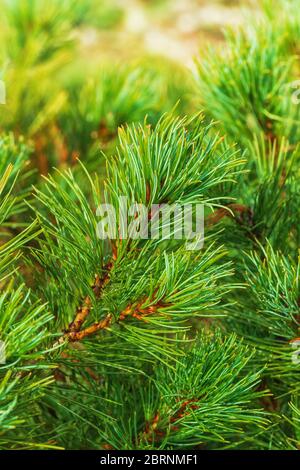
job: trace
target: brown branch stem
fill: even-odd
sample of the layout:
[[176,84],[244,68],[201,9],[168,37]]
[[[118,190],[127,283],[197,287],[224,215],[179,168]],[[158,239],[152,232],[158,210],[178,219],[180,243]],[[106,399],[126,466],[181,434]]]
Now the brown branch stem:
[[[68,329],[55,345],[64,343],[66,341],[72,341],[70,342],[78,341],[86,337],[95,333],[100,330],[107,328],[111,322],[112,317],[110,314],[106,316],[106,318],[82,330],[81,329],[82,326],[89,314],[91,310],[92,306],[92,300],[90,296],[86,296],[82,306],[78,308],[75,318],[70,324]],[[101,277],[98,275],[96,275],[94,285],[93,283],[92,289],[94,294],[97,299],[101,296],[103,289],[109,281],[110,274],[113,264],[112,262],[108,262],[104,268],[105,274]]]
[[[82,325],[89,314],[92,307],[92,301],[90,297],[91,296],[87,296],[84,301],[82,306],[78,309],[74,320],[69,326],[68,332],[78,332],[81,328]],[[96,275],[94,284],[92,287],[93,292],[96,298],[99,298],[105,285],[109,282],[109,272],[112,267],[112,263],[108,263],[105,267],[105,274],[101,279],[99,275]]]
[[83,339],[88,336],[92,335],[101,330],[108,328],[111,323],[112,319],[112,315],[108,314],[102,321],[95,323],[92,325],[80,331],[71,331],[67,333],[66,333],[65,337],[67,337],[68,341],[72,342],[79,341]]

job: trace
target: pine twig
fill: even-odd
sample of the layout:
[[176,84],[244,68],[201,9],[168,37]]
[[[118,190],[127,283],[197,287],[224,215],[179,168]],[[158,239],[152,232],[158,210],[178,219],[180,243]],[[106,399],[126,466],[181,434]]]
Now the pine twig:
[[66,334],[67,339],[72,342],[79,341],[83,339],[88,336],[92,335],[99,331],[107,328],[110,324],[112,320],[112,314],[108,314],[102,321],[95,323],[92,325],[80,331],[71,331]]
[[[69,326],[68,332],[78,332],[85,320],[89,314],[92,306],[92,301],[90,297],[91,296],[87,296],[83,302],[83,306],[78,309],[77,313],[73,322]],[[97,274],[96,276],[94,285],[92,287],[93,292],[96,298],[99,298],[101,294],[103,289],[109,280],[109,272],[112,267],[112,263],[108,263],[105,267],[105,271],[106,271],[105,275],[101,278]]]

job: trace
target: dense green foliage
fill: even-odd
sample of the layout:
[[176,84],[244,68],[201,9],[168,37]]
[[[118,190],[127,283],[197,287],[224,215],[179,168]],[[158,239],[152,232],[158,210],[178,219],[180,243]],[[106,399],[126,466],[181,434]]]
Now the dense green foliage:
[[[0,363],[0,449],[232,449],[298,449],[300,445],[300,227],[299,104],[295,103],[294,86],[299,75],[300,15],[290,13],[297,9],[296,0],[281,0],[282,22],[275,18],[269,1],[264,2],[263,16],[244,30],[226,33],[226,50],[213,50],[197,61],[196,77],[180,66],[155,58],[145,58],[126,65],[96,64],[92,67],[80,59],[78,38],[85,27],[113,28],[122,21],[122,8],[104,0],[98,16],[93,14],[96,1],[1,1],[0,56],[9,99],[0,109],[0,340],[4,341],[6,360]],[[128,239],[100,240],[97,234],[97,208],[101,202],[118,206],[119,196],[127,196],[129,203],[143,203],[150,212],[152,204],[203,203],[205,211],[205,248],[189,252],[183,239]]]

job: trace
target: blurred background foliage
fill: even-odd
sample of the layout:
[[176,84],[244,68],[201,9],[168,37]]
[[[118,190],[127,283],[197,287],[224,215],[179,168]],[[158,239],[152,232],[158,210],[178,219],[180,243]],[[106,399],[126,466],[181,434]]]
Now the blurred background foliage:
[[[33,330],[24,324],[25,341],[20,355],[26,358],[47,331],[46,324],[52,320],[44,305],[36,306],[36,298],[45,298],[58,317],[57,329],[62,332],[86,291],[91,292],[91,277],[108,257],[96,238],[92,198],[97,198],[104,185],[91,186],[95,172],[101,181],[105,176],[105,154],[108,160],[109,178],[117,188],[136,188],[141,195],[141,181],[132,170],[137,159],[131,150],[137,143],[125,131],[120,134],[119,158],[115,158],[118,128],[132,123],[156,124],[164,113],[173,109],[170,115],[176,124],[176,114],[188,117],[182,120],[186,158],[178,176],[169,166],[171,197],[178,196],[178,188],[190,178],[193,182],[196,157],[195,135],[186,126],[194,112],[204,109],[206,121],[198,120],[202,130],[211,119],[218,121],[202,142],[216,142],[221,149],[199,166],[207,189],[217,188],[213,199],[227,207],[227,212],[221,207],[208,217],[207,236],[228,249],[228,258],[234,265],[233,291],[220,307],[226,317],[221,328],[234,332],[258,350],[248,366],[257,370],[265,367],[261,389],[253,397],[262,400],[264,409],[273,411],[272,430],[252,437],[255,427],[245,437],[247,448],[299,448],[299,370],[290,360],[291,345],[299,335],[299,254],[300,236],[299,213],[299,108],[291,99],[293,81],[299,77],[300,14],[297,0],[245,0],[241,1],[155,0],[0,0],[0,79],[6,83],[6,103],[0,105],[0,193],[1,197],[0,244],[2,255],[0,266],[0,283],[7,282],[9,271],[19,288],[4,295],[2,317],[9,327],[23,309],[29,294],[22,297],[23,281],[33,289],[28,308],[28,324],[34,323]],[[92,383],[87,370],[71,371],[72,361],[81,350],[74,348],[72,359],[60,358],[76,389],[58,388],[47,399],[43,415],[53,426],[59,445],[76,448],[84,444],[74,429],[77,420],[88,425],[87,446],[99,445],[95,418],[87,422],[77,395],[79,389],[87,401],[85,410],[102,419],[100,407],[110,399],[109,390],[99,397],[85,390],[86,379]],[[132,328],[125,348],[126,328],[124,335],[119,334],[122,348],[111,335],[103,342],[88,342],[87,367],[94,367],[100,377],[106,367],[126,372],[140,367],[133,360],[139,347],[156,358],[158,354],[173,355],[173,350],[157,339],[152,348],[146,330]],[[120,284],[125,296],[137,302],[136,284],[146,289],[149,283],[144,267],[145,250],[136,260],[118,258],[112,285],[107,287],[107,305],[120,296]],[[128,413],[121,414],[118,407],[111,414],[120,418],[120,428],[107,421],[105,443],[128,447],[149,445],[147,433],[130,435]],[[129,403],[142,403],[137,412],[148,420],[161,393],[168,395],[170,381],[159,380],[161,389],[142,396],[131,395],[131,376],[124,386],[122,375],[114,395],[133,399]],[[138,148],[155,143],[155,131],[167,149],[164,155],[177,154],[180,138],[168,137],[160,123],[152,135],[146,124]],[[237,353],[231,345],[237,341],[233,336],[228,345],[224,371],[231,370],[234,357],[242,357],[241,364],[248,367],[243,350]],[[187,419],[185,433],[172,435],[162,446],[191,442],[191,425]],[[15,275],[14,260],[30,240],[33,252]],[[45,240],[34,241],[36,227],[25,199],[35,207]],[[189,390],[194,377],[185,375],[186,367],[177,371],[177,382]],[[214,253],[210,264],[224,277],[222,261]],[[168,263],[161,261],[156,270],[172,280]],[[15,358],[19,339],[12,334],[10,357]],[[17,391],[24,397],[32,388],[25,374],[25,383]],[[224,417],[214,402],[206,402],[209,409],[215,405],[213,418]],[[173,419],[177,418],[182,406],[171,402]],[[223,387],[236,392],[229,373]],[[62,397],[65,403],[57,414],[50,414]],[[189,264],[179,251],[178,268]],[[202,359],[193,354],[187,363],[188,367]],[[199,412],[199,429],[205,429],[206,422]],[[16,410],[25,415],[28,427],[28,406]],[[231,447],[239,446],[234,427]],[[194,288],[194,302],[203,302],[200,294]],[[219,375],[208,387],[218,390]],[[36,332],[36,318],[41,322],[41,337]],[[245,163],[245,170],[235,171],[236,163]],[[240,394],[247,400],[248,381]],[[6,427],[13,428],[16,422],[9,417]],[[9,377],[4,376],[0,399]],[[31,183],[37,187],[33,204]],[[222,348],[216,347],[216,364],[221,353]],[[225,159],[225,166],[215,164],[219,158]],[[226,166],[233,179],[224,178]],[[197,197],[212,198],[210,191]],[[40,176],[52,173],[46,183]],[[47,374],[42,381],[42,386],[49,384]],[[268,389],[272,395],[267,400],[263,395]],[[152,166],[144,164],[146,176]],[[220,295],[211,282],[213,294]],[[120,436],[128,436],[128,442],[121,441]],[[196,187],[187,185],[193,195]],[[0,447],[8,444],[0,438]],[[207,332],[212,324],[206,321]],[[34,350],[34,358],[41,352]],[[256,375],[249,381],[256,383]]]
[[78,157],[91,169],[101,173],[103,158],[101,152],[109,154],[114,152],[118,127],[128,123],[142,121],[147,117],[150,123],[155,123],[164,112],[170,110],[177,102],[176,113],[189,114],[199,109],[201,96],[190,70],[195,68],[193,57],[211,41],[218,43],[223,40],[222,29],[224,25],[238,26],[245,18],[242,7],[256,12],[255,6],[246,1],[154,0],[0,0],[1,7],[0,30],[0,63],[1,75],[6,84],[7,104],[0,109],[0,131],[13,131],[17,137],[24,136],[31,146],[31,164],[37,174],[46,174],[54,167],[76,166]]

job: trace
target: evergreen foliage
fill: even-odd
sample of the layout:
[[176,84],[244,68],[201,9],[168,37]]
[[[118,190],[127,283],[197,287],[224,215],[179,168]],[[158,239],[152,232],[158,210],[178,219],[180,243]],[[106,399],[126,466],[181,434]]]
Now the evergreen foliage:
[[[105,1],[102,18],[93,17],[94,2],[1,1],[1,58],[10,60],[4,72],[9,102],[0,108],[0,338],[6,359],[0,362],[0,449],[300,449],[300,333],[300,239],[299,108],[292,99],[293,84],[299,74],[299,16],[290,14],[294,1],[281,0],[284,22],[279,26],[268,1],[264,2],[263,17],[242,31],[226,33],[226,52],[211,51],[197,62],[196,80],[184,69],[151,58],[121,67],[96,65],[88,80],[71,66],[79,47],[76,37],[84,26],[111,27],[122,20],[122,10]],[[119,196],[126,196],[129,204],[144,204],[150,221],[152,204],[204,204],[206,238],[203,250],[187,251],[185,239],[122,239],[120,217],[114,239],[100,240],[97,231],[99,203],[119,206]]]

